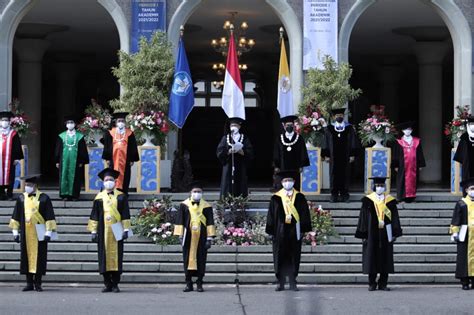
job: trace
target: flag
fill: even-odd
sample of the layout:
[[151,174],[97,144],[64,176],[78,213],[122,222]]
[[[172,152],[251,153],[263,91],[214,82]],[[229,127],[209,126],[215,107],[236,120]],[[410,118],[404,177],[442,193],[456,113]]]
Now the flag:
[[245,120],[245,110],[244,99],[240,74],[238,66],[237,54],[235,48],[234,38],[233,33],[231,33],[228,52],[222,99],[222,107],[229,118],[237,117]]
[[278,87],[277,108],[279,112],[281,118],[295,114],[294,110],[290,78],[290,75],[287,58],[284,40],[282,37],[281,42],[281,49],[279,69],[278,83]]
[[182,128],[194,105],[194,89],[184,45],[182,37],[180,39],[178,49],[178,53],[175,65],[175,72],[171,90],[169,110],[169,120],[179,128]]

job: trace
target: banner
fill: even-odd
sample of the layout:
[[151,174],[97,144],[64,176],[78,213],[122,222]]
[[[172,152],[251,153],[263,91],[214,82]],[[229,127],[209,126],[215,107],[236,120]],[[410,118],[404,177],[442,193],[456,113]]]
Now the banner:
[[131,22],[131,43],[130,52],[135,54],[139,49],[139,41],[142,36],[148,39],[150,39],[154,31],[159,30],[166,31],[166,0],[131,0],[132,13]]
[[330,55],[336,61],[338,61],[338,0],[304,0],[304,25],[303,30],[304,34],[303,53],[303,70],[307,70],[310,68],[322,68],[321,61],[325,55]]

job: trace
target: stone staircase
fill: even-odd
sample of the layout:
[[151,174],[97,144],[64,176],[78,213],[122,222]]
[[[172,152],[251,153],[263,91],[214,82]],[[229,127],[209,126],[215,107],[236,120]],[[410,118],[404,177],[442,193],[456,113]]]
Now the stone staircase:
[[[404,236],[397,240],[395,247],[395,269],[397,273],[390,277],[391,283],[421,283],[428,284],[457,282],[454,277],[456,248],[450,241],[448,230],[454,205],[458,198],[447,193],[439,192],[421,192],[416,203],[403,205],[399,207]],[[361,241],[353,237],[359,211],[361,194],[353,194],[350,203],[331,204],[327,202],[328,195],[312,196],[308,197],[332,212],[340,238],[332,239],[329,245],[314,247],[304,246],[300,271],[299,282],[303,283],[336,284],[366,283],[367,277],[361,274]],[[44,281],[70,283],[98,283],[101,279],[97,271],[97,262],[96,244],[91,243],[86,227],[94,195],[83,195],[81,201],[67,202],[59,200],[57,192],[45,191],[53,200],[58,225],[60,240],[49,244],[48,271]],[[213,246],[208,256],[206,281],[217,283],[270,283],[274,281],[271,246],[258,246],[243,248]],[[184,278],[182,271],[182,255],[179,246],[158,246],[135,236],[126,242],[125,249],[123,282],[134,283],[170,283],[183,282]],[[0,206],[0,282],[24,281],[24,277],[19,275],[19,245],[13,242],[8,225],[14,205],[14,201],[1,201]],[[266,209],[270,194],[266,192],[252,192],[250,200],[250,207],[253,211]],[[143,195],[132,194],[130,198],[133,215],[142,205]],[[186,194],[173,194],[173,200],[177,202],[185,198]],[[217,193],[206,194],[207,200],[216,201]]]

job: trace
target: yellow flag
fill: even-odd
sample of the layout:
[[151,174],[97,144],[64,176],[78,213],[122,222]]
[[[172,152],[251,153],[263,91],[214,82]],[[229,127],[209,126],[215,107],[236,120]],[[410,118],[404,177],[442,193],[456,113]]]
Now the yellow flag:
[[279,69],[278,85],[278,89],[277,108],[279,112],[281,118],[291,115],[295,114],[293,105],[291,83],[287,57],[285,45],[284,38],[281,38],[281,49]]

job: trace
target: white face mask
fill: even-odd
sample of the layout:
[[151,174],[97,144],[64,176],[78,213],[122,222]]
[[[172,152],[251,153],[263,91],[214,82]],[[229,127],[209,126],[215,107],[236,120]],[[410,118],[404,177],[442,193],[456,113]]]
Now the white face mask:
[[34,186],[25,186],[25,192],[28,194],[30,194],[34,192]]
[[115,186],[115,181],[107,180],[109,181],[105,181],[104,184],[104,188],[108,190],[112,190]]
[[412,130],[408,129],[404,130],[403,131],[404,135],[406,136],[410,136],[412,134]]
[[11,122],[7,121],[2,120],[0,123],[1,127],[4,128],[8,128],[10,124],[10,123]]
[[239,128],[235,126],[231,126],[233,127],[230,127],[231,132],[235,134],[236,133],[238,133],[239,129]]
[[386,189],[385,188],[385,187],[378,186],[374,188],[376,189],[375,190],[376,194],[380,195],[384,194]]
[[469,124],[469,126],[468,126],[470,131],[473,132],[474,132],[474,124]]
[[282,183],[283,188],[288,191],[292,189],[293,189],[294,183],[294,181],[286,181]]
[[123,122],[117,122],[116,127],[117,125],[117,128],[121,129],[125,128],[125,123]]
[[468,193],[469,197],[473,199],[474,199],[474,190],[469,190]]
[[200,192],[193,192],[192,194],[191,192],[191,197],[193,201],[200,201],[202,197],[202,193]]
[[66,126],[69,131],[70,131],[74,130],[75,126],[75,123],[67,123]]

